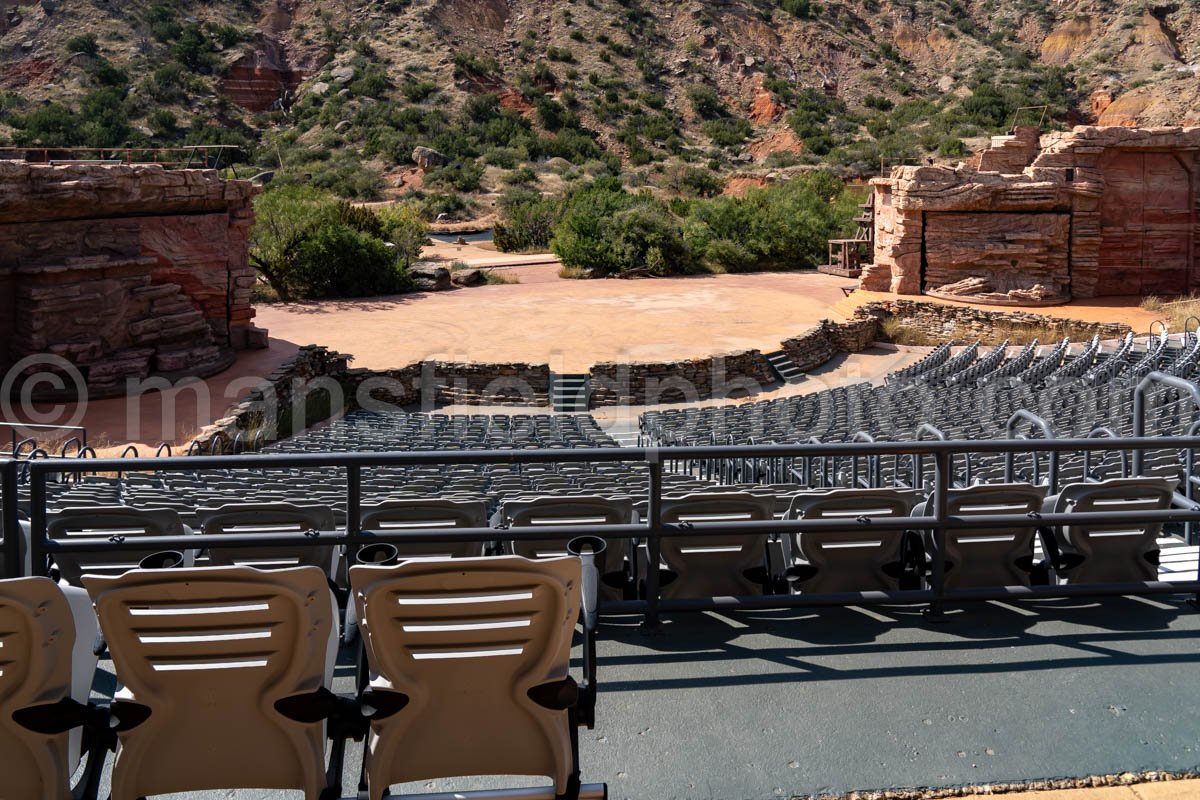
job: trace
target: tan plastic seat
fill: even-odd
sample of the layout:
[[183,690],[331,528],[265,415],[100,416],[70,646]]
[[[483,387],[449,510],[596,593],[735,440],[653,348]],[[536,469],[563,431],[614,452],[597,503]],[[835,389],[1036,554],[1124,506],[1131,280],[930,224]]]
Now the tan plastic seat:
[[298,789],[316,800],[325,786],[325,734],[323,722],[298,722],[277,709],[277,703],[289,698],[307,698],[330,686],[336,652],[335,625],[336,605],[322,570],[310,566],[266,571],[245,567],[217,567],[132,571],[118,577],[85,576],[84,583],[93,598],[122,689],[115,696],[111,710],[118,721],[119,745],[112,775],[112,800],[128,800],[166,793],[241,788]]
[[[233,533],[302,533],[310,530],[328,533],[334,531],[336,526],[333,510],[325,505],[295,505],[287,503],[264,503],[260,504],[227,504],[214,509],[196,509],[203,536],[214,536]],[[336,577],[339,558],[339,548],[335,546],[238,548],[224,548],[210,544],[207,549],[209,561],[214,566],[244,565],[267,569],[308,565],[320,567],[331,579]]]
[[[596,496],[546,496],[503,502],[497,516],[498,523],[514,528],[545,526],[634,524],[637,518],[631,498],[611,498]],[[597,559],[597,567],[601,576],[600,596],[606,599],[621,599],[626,578],[625,567],[625,555],[629,550],[628,540],[612,540]],[[512,553],[529,558],[542,558],[566,555],[569,539],[552,540],[510,540],[507,545]]]
[[364,505],[361,510],[360,529],[366,531],[413,532],[413,542],[392,542],[401,557],[479,557],[484,555],[486,542],[444,542],[438,543],[420,542],[421,529],[462,527],[469,528],[488,528],[486,505],[483,501],[460,501],[443,499],[387,500],[375,505]]
[[[1055,571],[1071,583],[1149,581],[1158,579],[1158,538],[1163,523],[1125,523],[1118,525],[1065,525],[1054,529],[1055,540],[1061,555]],[[1178,480],[1165,478],[1144,477],[1113,479],[1095,483],[1068,484],[1056,497],[1048,499],[1047,505],[1054,513],[1165,510],[1170,507]]]
[[[51,733],[38,733],[24,725],[23,712],[44,710],[67,699],[86,706],[98,660],[91,650],[98,628],[88,595],[77,587],[61,587],[46,577],[0,580],[0,798],[67,800],[72,797],[70,781],[81,760],[82,731],[78,727]],[[88,763],[88,771],[97,770],[96,780],[101,763]],[[102,753],[94,750],[89,758],[103,760]]]
[[366,766],[370,800],[379,800],[391,784],[439,778],[480,775],[538,775],[550,777],[560,795],[578,778],[575,732],[568,706],[574,684],[568,673],[571,642],[580,610],[581,565],[573,556],[532,561],[516,555],[478,559],[410,560],[391,567],[355,566],[350,569],[350,581],[372,679],[363,704],[381,710],[372,715]]
[[[190,535],[194,532],[182,523],[177,512],[169,509],[138,510],[127,507],[95,507],[91,508],[68,508],[48,515],[47,526],[48,536],[52,539],[91,538],[106,538],[116,535],[128,538]],[[165,549],[147,541],[148,549],[110,553],[60,553],[53,557],[63,579],[73,586],[80,586],[83,573],[116,575],[137,567],[143,558]],[[184,550],[183,567],[193,566],[195,550]]]
[[[944,559],[946,563],[945,588],[1030,585],[1030,575],[1033,568],[1033,546],[1038,524],[1031,521],[1029,525],[973,531],[963,529],[946,531]],[[1027,514],[1040,511],[1048,487],[1025,484],[991,484],[951,490],[948,494],[948,513],[955,516],[1006,514]],[[924,534],[926,550],[932,557],[937,557],[933,533],[927,530]],[[929,499],[913,513],[923,516],[933,516],[933,500]]]
[[[837,592],[888,591],[898,589],[904,564],[905,531],[887,531],[874,533],[869,530],[842,531],[806,531],[793,535],[794,554],[812,570],[811,577],[803,576],[799,582],[803,591],[816,593]],[[838,489],[825,492],[804,493],[796,496],[788,513],[788,519],[842,519],[908,517],[918,496],[910,491],[886,489]]]
[[[762,594],[769,567],[766,554],[768,538],[767,534],[749,533],[745,534],[689,536],[665,536],[660,539],[660,551],[664,563],[676,577],[663,588],[662,595],[669,598],[686,597],[738,596]],[[661,511],[663,523],[741,522],[775,520],[773,497],[744,493],[691,494],[677,498],[663,498]]]

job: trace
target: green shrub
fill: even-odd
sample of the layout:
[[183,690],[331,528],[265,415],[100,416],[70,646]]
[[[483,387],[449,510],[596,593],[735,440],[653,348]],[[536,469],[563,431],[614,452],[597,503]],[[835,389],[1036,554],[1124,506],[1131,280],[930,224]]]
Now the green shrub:
[[251,231],[251,261],[282,300],[365,296],[403,291],[409,287],[407,267],[416,258],[427,236],[427,227],[412,207],[376,212],[340,201],[334,195],[304,185],[271,189],[255,201],[256,223]]
[[706,119],[714,119],[726,115],[726,109],[723,101],[712,88],[704,85],[693,85],[686,92],[693,111],[700,117]]
[[296,296],[312,299],[355,297],[396,293],[404,290],[408,284],[406,273],[401,269],[392,251],[385,242],[344,224],[337,224],[317,228],[298,245],[291,279],[294,283]]
[[740,118],[728,117],[707,122],[703,125],[703,130],[711,139],[714,145],[721,147],[729,147],[741,144],[749,137],[752,131],[751,124],[747,120]]
[[562,202],[556,198],[546,198],[536,192],[524,190],[513,190],[503,196],[500,203],[501,217],[494,228],[494,243],[500,252],[544,252],[549,248],[552,235],[562,213]]
[[456,161],[448,165],[430,171],[425,178],[425,185],[452,188],[460,192],[474,192],[480,189],[484,168],[482,164],[471,162]]
[[66,43],[66,49],[69,54],[82,53],[94,57],[98,55],[100,51],[98,39],[95,33],[87,33],[68,39]]
[[679,223],[660,202],[647,195],[630,195],[613,179],[601,179],[573,195],[568,201],[561,221],[555,230],[550,246],[569,270],[590,270],[592,274],[602,276],[643,269],[658,275],[690,271],[694,265],[691,254],[684,242]]

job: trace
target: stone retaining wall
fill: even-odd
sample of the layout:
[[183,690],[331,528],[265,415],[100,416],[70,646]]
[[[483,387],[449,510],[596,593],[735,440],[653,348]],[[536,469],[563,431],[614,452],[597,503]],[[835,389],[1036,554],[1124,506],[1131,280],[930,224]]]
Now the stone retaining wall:
[[752,394],[776,380],[761,350],[750,350],[732,354],[669,362],[622,364],[607,362],[595,364],[590,370],[592,407],[623,405],[651,405],[664,402],[686,402],[742,394]]
[[1051,330],[1058,339],[1065,336],[1077,341],[1099,335],[1102,340],[1118,339],[1129,333],[1132,329],[1124,323],[1102,323],[1073,320],[1026,312],[1010,312],[988,311],[966,306],[954,306],[937,303],[899,299],[865,304],[854,312],[859,318],[881,320],[891,317],[901,317],[904,325],[939,340],[952,339],[961,343],[981,339],[987,344],[996,344],[1006,338],[1016,339],[1024,328],[1027,332]]
[[[228,451],[239,432],[248,441],[261,429],[268,438],[289,436],[330,415],[360,408],[381,411],[417,405],[424,408],[455,404],[543,407],[549,404],[550,368],[545,364],[483,364],[425,361],[394,369],[374,370],[348,367],[351,357],[311,344],[284,363],[224,416],[198,433],[196,440],[207,443],[220,438]],[[668,362],[621,364],[609,362],[596,364],[590,369],[591,407],[622,405],[648,405],[753,395],[778,380],[761,350],[750,350],[724,355]],[[860,352],[875,340],[879,322],[874,316],[846,322],[823,321],[808,331],[781,344],[800,369],[808,371],[822,365],[839,352]],[[320,402],[304,402],[298,393],[307,387],[309,397],[321,397]],[[329,393],[326,404],[320,390]]]

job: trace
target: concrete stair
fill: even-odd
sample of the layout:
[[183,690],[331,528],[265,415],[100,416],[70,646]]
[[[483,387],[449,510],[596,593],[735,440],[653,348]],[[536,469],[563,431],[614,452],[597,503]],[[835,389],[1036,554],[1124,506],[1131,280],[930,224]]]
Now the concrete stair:
[[551,374],[550,396],[551,404],[555,412],[585,412],[589,411],[590,385],[590,376],[586,374]]
[[802,381],[805,374],[799,369],[784,351],[775,351],[764,355],[773,370],[780,380],[786,383],[798,383]]

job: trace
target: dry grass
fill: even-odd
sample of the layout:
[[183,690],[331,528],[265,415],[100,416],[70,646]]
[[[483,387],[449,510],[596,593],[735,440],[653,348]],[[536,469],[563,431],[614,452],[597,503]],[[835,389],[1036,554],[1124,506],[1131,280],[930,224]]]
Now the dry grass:
[[584,279],[589,277],[589,272],[585,269],[577,267],[569,267],[564,265],[559,268],[558,273],[558,277],[565,279]]
[[940,340],[917,328],[907,325],[902,318],[895,317],[886,317],[881,324],[880,329],[881,339],[900,345],[913,346],[934,346],[940,343]]
[[1188,320],[1193,317],[1200,321],[1200,297],[1194,296],[1187,296],[1168,301],[1155,296],[1150,296],[1143,299],[1140,305],[1142,309],[1160,314],[1160,318],[1172,333],[1183,332],[1187,327]]
[[521,283],[519,277],[494,270],[482,270],[488,285],[496,285],[517,284]]

